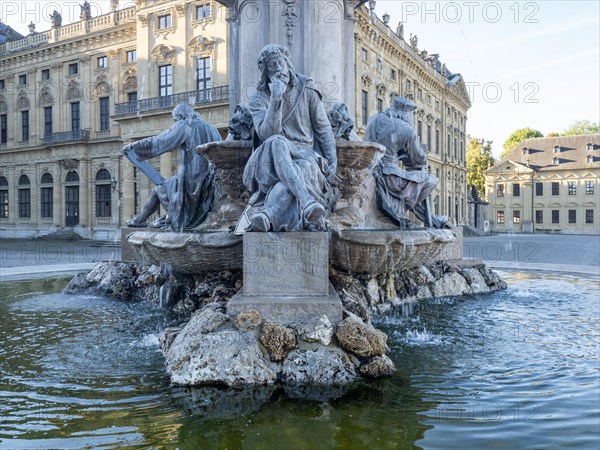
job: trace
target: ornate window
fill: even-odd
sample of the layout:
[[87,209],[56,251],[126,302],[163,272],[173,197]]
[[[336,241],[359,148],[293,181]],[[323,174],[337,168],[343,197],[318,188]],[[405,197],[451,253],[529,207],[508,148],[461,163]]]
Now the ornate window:
[[197,90],[207,92],[212,88],[211,71],[211,57],[198,57],[196,60],[196,74]]
[[203,20],[208,19],[212,16],[212,11],[210,3],[206,3],[200,5],[196,7],[196,19],[199,20]]
[[590,180],[586,180],[585,183],[585,189],[586,195],[593,195],[594,193],[594,181]]
[[52,135],[53,131],[52,109],[52,107],[51,106],[47,107],[44,107],[44,135],[45,137],[49,137]]
[[41,180],[40,200],[41,210],[41,218],[53,218],[53,179],[52,175],[48,173],[43,173]]
[[558,210],[552,210],[551,212],[552,220],[552,224],[558,224],[560,220],[560,211]]
[[0,144],[6,144],[8,140],[8,127],[7,114],[3,114],[1,115],[0,116]]
[[518,183],[513,183],[512,187],[513,193],[512,192],[513,197],[519,197],[520,195],[520,184]]
[[513,224],[519,224],[521,223],[521,219],[520,210],[514,210],[513,213]]
[[505,222],[505,220],[504,211],[497,211],[497,223],[500,224],[504,224]]
[[570,181],[567,183],[568,191],[568,195],[572,196],[576,195],[576,182],[574,181]]
[[130,50],[126,51],[126,61],[127,63],[131,63],[137,61],[137,51],[135,50]]
[[103,69],[108,68],[108,61],[107,56],[101,56],[97,58],[97,68],[99,69]]
[[535,195],[538,196],[543,196],[543,183],[541,182],[536,182],[535,185]]
[[30,111],[26,110],[25,111],[21,111],[21,137],[23,142],[28,142],[29,140],[29,112]]
[[568,210],[568,223],[571,224],[575,224],[576,222],[576,210],[572,209]]
[[80,102],[74,102],[70,104],[71,108],[71,129],[72,131],[76,131],[80,130]]
[[499,197],[504,197],[504,189],[505,187],[503,183],[498,183],[496,186],[496,196]]
[[69,171],[67,174],[65,181],[67,183],[78,183],[80,179],[78,173],[75,171]]
[[[594,210],[592,209],[587,209],[586,212],[586,216],[585,223],[588,224],[593,224],[594,222]],[[0,201],[0,203],[0,208],[2,205]]]
[[109,97],[103,97],[99,99],[100,105],[100,130],[102,131],[109,130],[110,128],[109,100]]
[[558,196],[559,194],[559,186],[560,186],[559,182],[552,182],[551,185],[552,196]]
[[172,95],[173,84],[172,69],[172,65],[165,65],[159,67],[159,96],[161,97],[165,96]]
[[163,29],[172,27],[172,21],[171,14],[165,14],[167,15],[162,15],[158,17],[158,29]]
[[543,210],[536,210],[535,213],[535,218],[536,224],[543,224]]
[[96,217],[111,217],[111,176],[109,171],[105,169],[100,169],[96,175]]
[[30,187],[30,181],[27,175],[21,175],[18,182],[19,187],[18,190],[18,202],[19,218],[31,218],[31,210]]
[[1,176],[0,179],[0,218],[9,218],[8,186],[8,182],[5,176]]

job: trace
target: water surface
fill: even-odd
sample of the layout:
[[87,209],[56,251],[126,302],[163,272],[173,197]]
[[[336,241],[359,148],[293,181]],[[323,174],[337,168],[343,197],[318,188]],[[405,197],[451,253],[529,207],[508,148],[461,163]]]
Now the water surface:
[[339,389],[258,388],[235,391],[212,388],[186,388],[169,386],[156,335],[167,326],[182,320],[149,305],[111,300],[92,296],[66,296],[58,293],[67,281],[57,280],[3,284],[0,294],[0,448],[246,448],[250,449],[411,448],[598,448],[600,444],[599,331],[599,285],[598,280],[561,276],[506,273],[509,290],[488,296],[438,299],[411,305],[375,321],[389,336],[390,356],[400,368],[393,377]]

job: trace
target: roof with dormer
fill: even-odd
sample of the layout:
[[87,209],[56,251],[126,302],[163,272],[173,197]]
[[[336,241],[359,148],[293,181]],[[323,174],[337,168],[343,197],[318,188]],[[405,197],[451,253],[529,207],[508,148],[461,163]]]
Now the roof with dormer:
[[508,162],[520,165],[524,169],[529,168],[536,171],[546,171],[570,169],[600,169],[600,134],[581,135],[535,138],[526,139],[515,148],[507,154],[505,158],[486,171],[489,174],[496,173],[497,169]]

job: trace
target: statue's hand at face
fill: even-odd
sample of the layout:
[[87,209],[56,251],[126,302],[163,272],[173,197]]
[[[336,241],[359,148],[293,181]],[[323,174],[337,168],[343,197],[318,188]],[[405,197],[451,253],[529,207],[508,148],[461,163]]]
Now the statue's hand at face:
[[269,88],[273,97],[278,99],[281,98],[290,80],[289,70],[284,59],[280,57],[270,59],[267,65],[267,74],[270,81]]

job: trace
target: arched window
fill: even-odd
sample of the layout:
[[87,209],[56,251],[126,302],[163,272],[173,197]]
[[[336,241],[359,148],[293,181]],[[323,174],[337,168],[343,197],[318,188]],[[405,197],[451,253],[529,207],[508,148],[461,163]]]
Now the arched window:
[[30,185],[30,181],[28,175],[21,175],[18,181],[19,188],[18,189],[18,202],[19,218],[31,218],[31,208]]
[[77,172],[75,171],[70,171],[69,173],[68,171],[65,181],[68,183],[79,182],[79,176]]
[[53,176],[49,173],[44,173],[41,178],[40,202],[41,208],[41,218],[53,218]]
[[8,181],[5,176],[1,176],[0,179],[0,218],[8,218],[9,205],[8,200]]
[[111,175],[109,171],[105,169],[100,169],[96,175],[96,217],[111,217],[111,196],[112,192],[111,179]]

